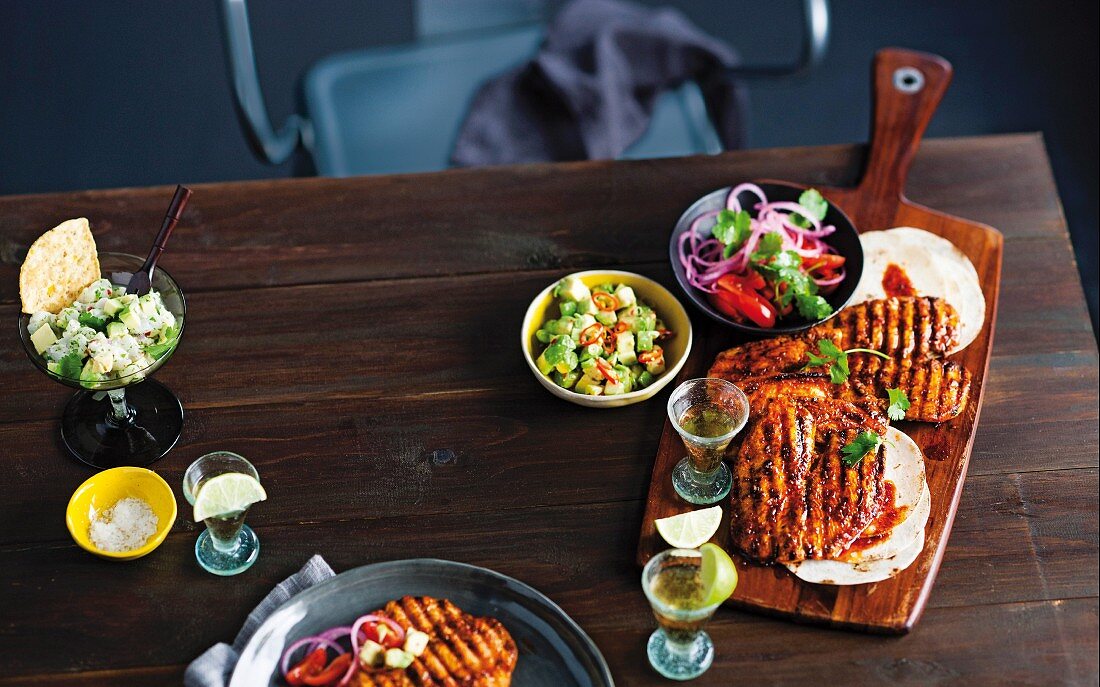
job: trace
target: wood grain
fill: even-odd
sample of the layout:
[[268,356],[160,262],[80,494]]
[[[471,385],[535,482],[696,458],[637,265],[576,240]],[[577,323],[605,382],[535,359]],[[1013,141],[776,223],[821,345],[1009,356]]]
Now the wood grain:
[[[104,251],[144,244],[171,188],[132,189],[0,198],[0,313],[12,326],[0,329],[0,462],[5,469],[0,514],[0,685],[178,685],[185,665],[213,642],[230,639],[252,606],[313,553],[323,553],[338,571],[378,560],[430,555],[488,565],[530,583],[560,603],[596,639],[620,685],[667,685],[645,665],[644,640],[653,627],[633,559],[654,448],[662,431],[664,396],[633,407],[597,414],[553,399],[532,379],[510,343],[528,300],[539,288],[577,266],[622,265],[669,283],[666,252],[669,227],[691,199],[734,181],[764,176],[835,186],[857,183],[867,150],[862,146],[829,146],[655,161],[584,163],[343,180],[315,179],[200,185],[163,261],[188,291],[191,319],[179,351],[156,376],[182,397],[187,413],[183,440],[156,468],[169,480],[181,504],[179,477],[190,460],[213,448],[235,449],[256,460],[271,498],[249,514],[265,548],[257,565],[239,578],[219,579],[200,573],[191,553],[197,529],[181,516],[163,547],[139,562],[111,566],[73,546],[60,515],[70,493],[89,473],[57,446],[57,417],[70,391],[48,382],[28,364],[15,331],[15,277],[21,247],[62,218],[89,215]],[[964,495],[922,623],[903,639],[833,632],[722,608],[711,626],[718,659],[698,684],[805,684],[808,677],[835,683],[1096,683],[1097,355],[1042,140],[1028,134],[925,142],[914,160],[907,191],[915,201],[996,226],[1006,239],[997,335]],[[360,343],[349,353],[324,348],[321,328]],[[453,463],[433,463],[439,449],[456,451]],[[410,258],[408,237],[420,237],[423,249]],[[225,326],[227,312],[255,328]],[[492,352],[491,366],[476,357],[479,349]],[[417,303],[403,312],[393,297]]]
[[[956,419],[937,425],[907,422],[898,424],[924,451],[927,480],[932,494],[932,512],[925,530],[925,549],[912,565],[888,581],[867,585],[835,587],[803,582],[781,566],[762,566],[743,558],[739,585],[729,604],[855,630],[902,633],[909,631],[919,618],[932,589],[962,491],[981,407],[996,318],[1003,247],[1002,235],[990,227],[924,208],[905,199],[903,191],[909,168],[922,134],[950,81],[951,67],[939,57],[888,48],[877,54],[873,71],[875,103],[871,149],[863,179],[854,188],[823,188],[823,195],[846,212],[860,232],[905,226],[921,228],[950,240],[969,258],[976,268],[986,301],[986,321],[979,336],[966,349],[950,357],[972,372],[971,401]],[[639,544],[638,561],[643,563],[664,547],[653,521],[688,509],[671,486],[671,470],[684,453],[681,443],[670,423],[666,423],[654,468],[647,511]],[[694,356],[680,377],[704,376],[716,348],[708,345],[708,357]],[[904,93],[895,82],[904,72],[921,75],[924,85],[917,93]],[[728,521],[724,521],[714,540],[729,550]],[[729,338],[715,333],[714,338],[725,342],[719,349],[729,346]]]

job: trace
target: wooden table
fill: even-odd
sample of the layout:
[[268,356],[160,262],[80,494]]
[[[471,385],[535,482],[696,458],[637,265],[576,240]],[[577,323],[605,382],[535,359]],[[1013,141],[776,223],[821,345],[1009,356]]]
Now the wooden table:
[[[270,497],[248,516],[264,544],[259,562],[239,578],[220,579],[202,572],[192,558],[197,529],[183,512],[165,543],[148,558],[125,564],[103,562],[77,549],[64,528],[64,503],[89,471],[62,453],[57,420],[70,391],[45,379],[25,358],[16,329],[19,249],[63,218],[89,216],[101,249],[141,252],[159,221],[171,189],[136,189],[0,198],[0,320],[7,322],[1,351],[0,444],[5,480],[0,492],[0,684],[174,684],[189,661],[215,641],[231,640],[250,607],[317,551],[338,571],[385,559],[434,556],[487,566],[530,583],[562,605],[598,643],[620,685],[665,684],[645,665],[644,642],[654,623],[640,589],[634,551],[667,391],[652,401],[621,410],[591,411],[556,400],[532,379],[521,357],[517,332],[527,302],[541,287],[573,269],[615,265],[671,282],[666,239],[676,216],[698,195],[736,180],[765,176],[818,184],[848,184],[859,174],[861,146],[830,146],[656,161],[583,163],[342,180],[310,179],[200,185],[162,263],[188,293],[190,320],[179,351],[155,376],[179,394],[187,413],[183,439],[155,468],[178,490],[182,471],[195,457],[217,448],[238,451],[256,462]],[[1043,143],[1037,134],[927,141],[916,162],[909,191],[914,201],[995,226],[1005,234],[1004,274],[988,388],[966,487],[943,565],[923,620],[908,637],[886,638],[813,628],[722,608],[709,628],[718,648],[715,666],[696,684],[1097,683],[1098,354]]]

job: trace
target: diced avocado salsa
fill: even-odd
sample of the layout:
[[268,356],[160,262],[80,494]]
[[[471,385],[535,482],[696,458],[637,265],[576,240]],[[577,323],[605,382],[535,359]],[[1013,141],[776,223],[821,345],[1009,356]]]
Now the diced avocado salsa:
[[657,342],[672,336],[650,306],[639,300],[631,287],[624,284],[603,283],[591,289],[577,277],[566,277],[553,289],[560,317],[546,321],[535,334],[539,343],[545,345],[535,363],[538,369],[560,386],[587,395],[619,395],[645,388],[654,382],[666,369],[663,349]]
[[77,379],[87,388],[96,388],[99,384],[134,375],[134,382],[141,378],[141,372],[167,353],[177,344],[180,324],[177,317],[165,307],[161,296],[155,289],[141,296],[126,293],[125,287],[114,285],[107,279],[100,279],[86,287],[74,303],[55,314],[44,312],[35,313],[29,320],[28,331],[37,352],[45,359],[50,372],[64,378]]

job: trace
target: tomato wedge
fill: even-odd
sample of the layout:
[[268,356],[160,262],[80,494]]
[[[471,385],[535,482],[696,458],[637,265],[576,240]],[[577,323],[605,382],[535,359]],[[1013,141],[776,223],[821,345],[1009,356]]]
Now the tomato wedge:
[[804,268],[806,272],[810,272],[821,269],[838,270],[844,265],[846,260],[844,256],[833,254],[824,254],[813,258],[809,265]]
[[386,648],[400,648],[401,642],[395,632],[387,626],[384,631],[380,623],[366,622],[361,626],[360,631],[363,636],[368,640],[376,642]]
[[343,676],[347,671],[351,664],[353,657],[349,652],[338,656],[325,668],[320,672],[315,675],[303,677],[303,684],[312,687],[329,687],[336,684]]
[[304,659],[287,672],[286,679],[287,683],[292,687],[300,687],[313,684],[306,682],[307,679],[315,676],[324,670],[327,658],[327,650],[323,647],[319,647],[307,655]]
[[710,296],[711,301],[717,309],[737,320],[739,316],[746,318],[758,326],[764,328],[771,328],[775,325],[777,313],[773,305],[763,297],[744,280],[738,278],[734,275],[727,274],[720,278],[716,283],[718,290]]
[[618,310],[619,305],[618,299],[611,294],[604,291],[596,291],[592,293],[592,300],[599,310],[606,312]]

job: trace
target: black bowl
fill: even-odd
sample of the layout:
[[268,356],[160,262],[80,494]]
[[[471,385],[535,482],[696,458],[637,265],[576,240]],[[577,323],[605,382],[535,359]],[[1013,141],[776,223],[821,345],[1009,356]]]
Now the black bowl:
[[[671,235],[669,248],[670,258],[677,281],[690,300],[709,317],[738,331],[757,337],[799,332],[829,319],[847,305],[859,282],[863,269],[863,252],[858,233],[850,219],[831,201],[823,223],[835,226],[837,230],[824,239],[839,254],[845,257],[846,277],[826,299],[833,308],[833,313],[824,319],[806,320],[795,311],[778,321],[775,327],[767,328],[737,322],[715,309],[707,299],[706,294],[688,283],[684,268],[679,259],[678,242],[680,235],[689,229],[692,221],[702,213],[723,208],[731,186],[707,194],[695,202],[681,215]],[[769,201],[785,201],[796,202],[805,187],[779,182],[757,182]],[[738,197],[744,207],[751,208],[756,196],[750,193],[743,193]]]

